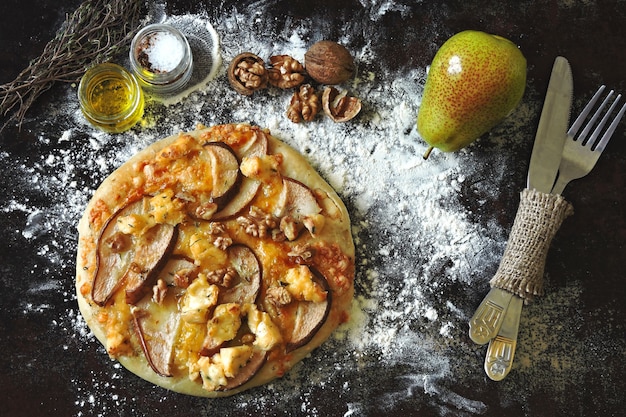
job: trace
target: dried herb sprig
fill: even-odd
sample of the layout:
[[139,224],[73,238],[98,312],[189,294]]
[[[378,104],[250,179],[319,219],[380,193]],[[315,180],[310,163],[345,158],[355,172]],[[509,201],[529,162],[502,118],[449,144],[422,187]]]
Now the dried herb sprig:
[[142,0],[86,0],[73,13],[68,16],[56,35],[45,47],[41,55],[30,63],[13,81],[0,86],[0,116],[9,118],[0,130],[12,121],[16,121],[20,127],[28,110],[38,97],[56,82],[77,82],[87,69],[94,64],[108,61],[127,47],[139,25]]

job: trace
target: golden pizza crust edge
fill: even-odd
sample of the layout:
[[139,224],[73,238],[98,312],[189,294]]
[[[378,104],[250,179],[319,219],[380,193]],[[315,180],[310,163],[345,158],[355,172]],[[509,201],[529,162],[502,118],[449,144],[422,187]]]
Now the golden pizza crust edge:
[[[332,300],[329,312],[323,324],[308,342],[276,360],[270,356],[252,378],[239,387],[223,391],[207,391],[202,385],[184,375],[164,377],[156,374],[140,351],[132,355],[120,355],[115,357],[123,366],[143,379],[173,391],[196,396],[211,397],[229,396],[266,383],[281,376],[309,354],[314,349],[328,339],[336,327],[347,320],[353,295],[354,263],[354,247],[351,234],[349,215],[343,202],[329,184],[313,169],[305,158],[293,148],[265,131],[269,141],[269,154],[282,154],[284,158],[282,165],[283,174],[303,183],[317,193],[335,213],[330,224],[326,224],[319,239],[335,243],[350,264],[347,268],[347,280],[341,289],[335,288],[336,283],[330,283]],[[198,139],[216,127],[203,127],[193,131],[174,135],[156,142],[137,153],[105,179],[95,192],[78,225],[79,238],[77,259],[76,284],[78,305],[87,324],[99,341],[106,347],[107,341],[106,330],[102,324],[106,310],[98,306],[89,299],[89,292],[85,290],[93,276],[95,252],[98,236],[107,219],[131,199],[136,198],[133,194],[135,187],[133,175],[145,161],[153,160],[161,150],[171,145],[182,135],[190,135]]]

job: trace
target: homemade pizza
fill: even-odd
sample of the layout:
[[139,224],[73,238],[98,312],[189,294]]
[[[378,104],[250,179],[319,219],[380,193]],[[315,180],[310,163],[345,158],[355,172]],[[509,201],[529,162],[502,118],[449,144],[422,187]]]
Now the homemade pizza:
[[210,397],[231,395],[280,377],[328,338],[337,325],[347,321],[353,295],[354,248],[347,211],[339,197],[299,153],[263,129],[245,124],[233,124],[199,128],[164,139],[141,151],[106,178],[94,194],[78,226],[79,235],[76,285],[79,307],[88,325],[110,356],[137,375],[160,386],[186,394]]

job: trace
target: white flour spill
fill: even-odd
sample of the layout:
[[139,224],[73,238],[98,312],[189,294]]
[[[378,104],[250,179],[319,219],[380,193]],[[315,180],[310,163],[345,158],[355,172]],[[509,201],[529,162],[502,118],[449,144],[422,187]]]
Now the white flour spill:
[[[60,136],[49,137],[43,128],[37,140],[44,144],[56,143],[46,155],[34,155],[16,163],[23,184],[32,190],[32,196],[13,195],[0,204],[0,212],[23,212],[24,222],[21,230],[10,231],[37,248],[39,256],[31,274],[40,276],[53,267],[64,279],[33,285],[32,293],[62,293],[63,310],[52,326],[67,335],[69,351],[82,351],[86,344],[95,342],[77,310],[72,284],[76,241],[75,227],[93,191],[91,184],[99,182],[136,152],[159,138],[203,124],[250,122],[270,129],[271,133],[301,151],[346,202],[352,218],[357,254],[356,296],[350,322],[339,329],[332,339],[283,378],[255,391],[240,395],[231,407],[252,414],[258,409],[294,410],[305,415],[324,415],[320,405],[311,400],[314,392],[327,390],[345,403],[345,416],[358,416],[392,409],[399,403],[429,404],[443,415],[483,414],[488,406],[451,389],[449,383],[465,362],[456,355],[472,351],[457,342],[467,332],[468,296],[485,284],[499,262],[508,230],[487,208],[507,179],[511,154],[499,150],[517,146],[526,138],[508,138],[498,129],[484,144],[451,154],[433,153],[426,162],[421,156],[427,148],[414,129],[426,69],[422,67],[395,73],[378,67],[374,45],[367,43],[352,50],[360,69],[354,81],[345,87],[363,100],[363,114],[349,123],[337,124],[321,114],[311,123],[293,124],[284,116],[291,93],[272,89],[256,93],[251,99],[237,94],[228,84],[224,68],[236,54],[248,49],[262,57],[286,53],[301,61],[309,45],[322,36],[307,20],[290,22],[277,32],[267,28],[263,12],[272,2],[261,2],[247,10],[227,9],[218,21],[210,22],[220,36],[223,64],[207,82],[173,105],[150,104],[143,126],[121,135],[102,134],[88,125],[78,110],[75,88],[67,87],[65,95],[47,109],[51,116],[66,120],[67,128]],[[108,376],[91,373],[91,380],[74,379],[77,415],[109,415],[118,407],[131,408],[135,400],[117,394],[125,379],[134,378],[112,362]],[[405,7],[392,1],[362,1],[363,14],[374,23],[390,11],[408,13]],[[39,312],[53,307],[48,303],[23,303],[24,314],[36,317]],[[526,125],[534,110],[523,106],[516,111],[516,123]],[[176,22],[207,22],[206,15],[167,17]],[[388,372],[394,386],[376,387],[377,372]],[[217,403],[206,402],[201,416],[219,411]],[[476,197],[470,204],[460,200],[461,190]],[[341,40],[350,48],[351,35],[346,29]],[[0,162],[8,163],[9,153],[0,151]],[[43,209],[42,199],[52,202],[51,209]],[[169,395],[156,389],[144,395]],[[87,354],[105,356],[103,348]],[[474,178],[489,178],[475,185]],[[518,190],[507,190],[514,198]]]

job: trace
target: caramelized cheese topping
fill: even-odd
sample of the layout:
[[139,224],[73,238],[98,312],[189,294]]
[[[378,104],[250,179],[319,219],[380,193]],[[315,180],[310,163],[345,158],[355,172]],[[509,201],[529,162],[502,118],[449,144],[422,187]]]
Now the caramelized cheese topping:
[[[273,358],[288,357],[285,347],[290,341],[294,318],[282,317],[275,305],[264,298],[280,297],[281,312],[296,311],[299,303],[326,303],[328,291],[316,282],[309,266],[294,261],[306,259],[306,263],[317,263],[324,276],[329,271],[328,264],[334,262],[339,255],[333,249],[309,251],[306,258],[293,256],[296,245],[290,242],[305,233],[306,239],[315,240],[327,222],[325,207],[333,208],[332,216],[336,216],[336,208],[320,200],[317,193],[304,186],[287,199],[282,171],[283,154],[267,154],[266,133],[258,128],[241,125],[226,125],[207,130],[198,138],[184,133],[152,158],[135,164],[136,177],[131,180],[128,195],[144,201],[142,209],[118,216],[103,203],[96,203],[89,216],[95,227],[102,227],[111,219],[115,219],[115,231],[108,243],[100,241],[95,245],[108,244],[109,251],[137,252],[143,236],[158,225],[165,224],[177,228],[177,237],[170,256],[185,259],[197,269],[184,280],[158,270],[148,271],[135,270],[134,274],[150,274],[145,285],[154,286],[137,304],[142,306],[137,314],[176,315],[177,320],[169,320],[178,327],[166,333],[151,329],[151,342],[141,344],[147,357],[151,354],[145,349],[155,348],[155,339],[165,339],[160,349],[171,348],[171,367],[173,375],[186,374],[208,391],[222,390],[251,378],[267,351]],[[143,338],[132,325],[131,309],[123,295],[126,282],[123,278],[101,312],[106,329],[107,350],[112,357],[135,354],[134,340]],[[264,184],[235,216],[213,221],[212,217],[232,193],[215,194],[216,189],[224,186],[223,176],[234,182],[232,167],[224,167],[229,156],[217,157],[211,147],[217,141],[228,148],[240,163],[237,168],[244,177]],[[260,262],[262,288],[242,292],[248,299],[231,301],[238,293],[229,287],[239,280],[238,271],[247,271],[251,266],[237,264],[250,259],[230,259],[228,248],[235,243],[249,247]],[[329,280],[330,290],[340,289],[348,284]],[[348,267],[336,276],[349,276]],[[238,184],[232,184],[236,195]],[[331,255],[330,259],[324,259],[325,253]],[[322,248],[327,243],[317,242]],[[226,296],[231,302],[222,302]]]

